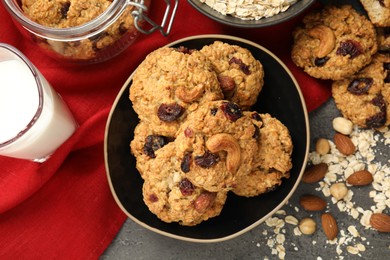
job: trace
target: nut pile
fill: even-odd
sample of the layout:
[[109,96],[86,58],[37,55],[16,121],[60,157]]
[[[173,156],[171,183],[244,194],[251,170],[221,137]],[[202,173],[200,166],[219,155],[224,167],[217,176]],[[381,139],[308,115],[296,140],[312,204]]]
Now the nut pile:
[[[312,194],[303,194],[299,199],[299,206],[295,206],[289,203],[284,207],[292,207],[297,214],[287,215],[285,210],[280,210],[264,223],[267,227],[272,228],[272,232],[263,231],[263,235],[268,236],[267,246],[271,249],[271,255],[277,255],[280,259],[284,259],[287,251],[285,246],[292,246],[292,250],[298,252],[300,247],[294,242],[288,245],[276,238],[287,233],[291,227],[285,223],[292,225],[292,232],[295,236],[310,235],[313,245],[320,243],[322,235],[326,237],[326,244],[335,249],[339,259],[344,259],[345,254],[360,256],[371,247],[370,241],[363,235],[368,232],[390,232],[390,168],[387,161],[380,161],[376,156],[385,154],[389,150],[390,142],[390,131],[386,128],[379,131],[362,129],[352,125],[347,119],[339,117],[333,121],[333,127],[340,135],[340,129],[346,130],[342,136],[350,141],[338,145],[340,147],[353,145],[356,151],[349,155],[342,154],[337,147],[334,140],[329,140],[325,138],[317,138],[315,149],[309,155],[309,164],[302,179],[302,185],[310,185],[314,187]],[[339,216],[352,219],[346,226]],[[372,201],[366,202],[369,197]],[[341,226],[338,222],[343,222]]]
[[284,12],[292,5],[298,1],[294,0],[267,0],[263,1],[257,0],[200,0],[200,2],[204,3],[223,15],[228,15],[239,18],[243,20],[258,20],[262,18],[270,17],[280,13]]

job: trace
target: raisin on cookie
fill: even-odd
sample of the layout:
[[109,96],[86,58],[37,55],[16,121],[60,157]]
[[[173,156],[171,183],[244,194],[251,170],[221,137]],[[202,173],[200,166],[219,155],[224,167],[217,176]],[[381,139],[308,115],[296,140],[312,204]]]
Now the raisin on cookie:
[[293,43],[291,55],[293,62],[299,67],[303,68],[306,73],[316,78],[338,80],[352,75],[371,62],[372,56],[377,50],[377,45],[375,28],[367,18],[359,13],[349,5],[345,5],[340,7],[332,6],[327,6],[323,9],[319,11],[314,11],[307,15],[303,19],[303,25],[296,28],[293,32]]

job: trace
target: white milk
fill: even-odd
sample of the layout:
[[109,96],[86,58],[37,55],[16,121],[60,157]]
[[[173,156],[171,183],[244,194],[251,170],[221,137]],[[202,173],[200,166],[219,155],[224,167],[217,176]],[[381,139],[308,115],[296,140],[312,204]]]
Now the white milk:
[[28,129],[12,142],[0,148],[0,155],[4,155],[12,157],[28,159],[40,162],[44,161],[65,141],[72,135],[77,127],[77,124],[61,97],[52,89],[50,85],[40,73],[36,71],[42,81],[43,99],[43,104],[41,113],[33,124],[28,125],[38,110],[39,104],[39,99],[37,83],[34,76],[29,68],[20,60],[9,60],[5,61],[0,61],[0,144],[16,136],[27,127]]

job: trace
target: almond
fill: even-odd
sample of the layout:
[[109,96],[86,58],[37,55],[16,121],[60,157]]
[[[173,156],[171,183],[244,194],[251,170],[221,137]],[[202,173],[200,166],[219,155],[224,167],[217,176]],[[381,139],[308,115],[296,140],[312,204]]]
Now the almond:
[[380,232],[390,232],[390,216],[383,213],[375,213],[371,215],[370,222],[371,226]]
[[338,228],[337,223],[334,217],[329,213],[324,213],[323,215],[322,213],[321,219],[323,230],[328,240],[332,240],[336,238],[338,233]]
[[313,195],[302,195],[299,202],[300,204],[305,210],[310,211],[320,211],[325,209],[327,205],[326,201],[323,199],[317,196]]
[[324,178],[324,177],[328,170],[328,165],[325,163],[321,163],[312,166],[308,168],[307,167],[302,177],[302,181],[305,183],[314,183],[319,181]]
[[334,142],[336,146],[336,147],[339,151],[341,153],[347,156],[352,154],[355,152],[356,148],[351,139],[347,136],[340,133],[336,133],[334,136]]
[[350,175],[347,179],[347,183],[354,186],[364,186],[369,184],[373,182],[373,177],[371,173],[369,171],[365,170],[360,170],[362,171],[358,171]]

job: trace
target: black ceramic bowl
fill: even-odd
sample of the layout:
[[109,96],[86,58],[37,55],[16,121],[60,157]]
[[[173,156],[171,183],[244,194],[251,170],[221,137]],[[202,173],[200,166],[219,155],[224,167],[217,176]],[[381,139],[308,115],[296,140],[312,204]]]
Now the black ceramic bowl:
[[174,42],[168,46],[182,46],[198,49],[217,40],[241,46],[250,50],[254,56],[262,63],[265,73],[264,86],[253,109],[261,113],[268,113],[275,117],[288,127],[294,147],[292,155],[293,168],[289,179],[285,179],[280,187],[273,191],[257,197],[250,198],[240,197],[230,193],[221,214],[217,217],[207,220],[196,226],[190,227],[182,226],[176,223],[164,223],[149,211],[142,198],[142,187],[143,181],[137,171],[135,159],[130,152],[129,143],[134,138],[133,131],[138,122],[138,118],[129,99],[129,86],[131,85],[132,75],[128,79],[115,100],[107,122],[105,137],[105,161],[108,180],[113,195],[120,208],[126,213],[128,217],[142,226],[161,234],[183,240],[198,242],[213,242],[225,240],[240,235],[263,222],[287,202],[297,187],[306,164],[309,146],[309,131],[308,116],[303,97],[298,85],[290,71],[276,56],[266,49],[252,42],[240,38],[221,35],[203,35],[187,38]]
[[316,1],[314,0],[299,0],[294,4],[290,6],[287,10],[283,12],[270,17],[262,18],[258,20],[245,20],[228,15],[223,15],[210,7],[204,3],[202,3],[198,0],[188,0],[189,3],[197,10],[206,16],[214,20],[224,24],[236,27],[249,28],[257,28],[270,26],[278,24],[286,21],[298,15],[308,8],[312,4]]

